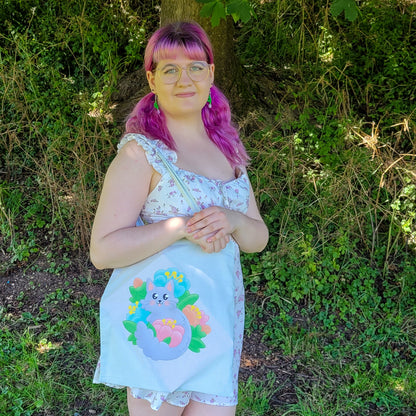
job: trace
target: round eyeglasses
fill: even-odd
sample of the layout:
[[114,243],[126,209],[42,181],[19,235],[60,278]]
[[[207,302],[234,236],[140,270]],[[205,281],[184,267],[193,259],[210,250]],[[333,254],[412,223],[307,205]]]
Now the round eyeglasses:
[[197,82],[204,81],[207,77],[209,73],[209,66],[206,62],[202,61],[197,61],[189,64],[185,67],[170,63],[165,65],[161,68],[157,68],[155,71],[159,72],[160,78],[163,83],[168,84],[174,84],[181,78],[182,74],[182,70],[186,70],[187,75],[192,81]]

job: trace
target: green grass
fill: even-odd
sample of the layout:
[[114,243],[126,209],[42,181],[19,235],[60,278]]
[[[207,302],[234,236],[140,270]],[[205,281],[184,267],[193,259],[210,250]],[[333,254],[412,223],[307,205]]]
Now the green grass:
[[[303,310],[302,315],[290,316],[265,308],[256,322],[263,322],[255,329],[251,314],[258,316],[259,310],[254,301],[249,301],[247,308],[247,338],[255,331],[260,331],[271,358],[277,355],[292,363],[282,371],[290,374],[290,378],[282,377],[279,359],[269,370],[265,361],[264,373],[257,372],[240,384],[240,396],[237,414],[241,416],[284,415],[323,415],[327,416],[354,415],[414,415],[416,411],[416,321],[414,309],[396,315],[379,313],[374,321],[355,329],[345,325],[334,331],[328,331],[312,310]],[[98,301],[78,291],[73,291],[64,286],[46,295],[38,310],[32,313],[24,312],[17,316],[2,308],[0,315],[0,366],[1,370],[0,387],[1,394],[0,413],[16,416],[31,415],[83,415],[92,410],[99,415],[127,415],[125,392],[91,383],[99,352],[98,313]],[[30,294],[22,293],[20,297],[22,311]],[[293,396],[284,405],[289,382]]]
[[365,324],[354,326],[350,322],[341,325],[335,330],[327,327],[321,317],[317,317],[313,310],[302,310],[303,314],[279,315],[274,311],[262,315],[260,319],[264,322],[263,331],[272,351],[278,351],[293,359],[293,371],[296,376],[295,384],[297,403],[274,410],[275,414],[312,415],[413,415],[416,411],[415,381],[416,377],[416,345],[414,341],[416,334],[416,315],[414,308],[399,314],[374,313],[371,320]]
[[[415,180],[416,126],[414,106],[415,78],[415,3],[393,0],[358,2],[362,14],[352,23],[330,15],[327,1],[304,2],[252,0],[257,15],[236,30],[237,49],[247,74],[274,91],[260,104],[239,119],[243,138],[253,161],[249,174],[271,237],[265,252],[242,256],[248,298],[246,332],[260,342],[265,365],[241,382],[238,415],[416,416],[416,185]],[[113,156],[121,128],[111,122],[112,94],[118,89],[120,78],[141,66],[146,36],[157,26],[158,18],[153,2],[136,3],[91,0],[32,2],[8,0],[0,10],[0,175],[0,263],[1,283],[17,270],[28,280],[28,286],[16,294],[17,307],[0,306],[0,414],[44,416],[58,415],[127,415],[125,392],[91,384],[99,352],[98,300],[75,286],[65,282],[80,262],[85,265],[90,229],[106,166]],[[53,277],[55,289],[40,291],[44,296],[34,310],[27,309],[37,288],[29,276],[34,271]],[[104,284],[105,279],[95,281],[85,277],[88,284]]]
[[98,303],[84,295],[62,297],[62,291],[58,291],[47,296],[37,314],[23,313],[19,318],[3,310],[1,316],[1,338],[0,361],[2,372],[0,387],[2,398],[0,402],[0,414],[21,415],[63,415],[88,414],[89,410],[95,410],[98,414],[121,415],[127,414],[125,402],[125,393],[120,391],[108,392],[105,387],[92,385],[92,377],[98,357],[99,341],[97,317]]

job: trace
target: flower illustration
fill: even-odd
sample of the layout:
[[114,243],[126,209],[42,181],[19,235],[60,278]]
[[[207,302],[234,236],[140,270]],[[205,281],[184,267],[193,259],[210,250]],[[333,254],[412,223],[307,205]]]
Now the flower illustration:
[[156,286],[165,286],[168,280],[172,279],[174,286],[174,291],[175,297],[180,298],[190,287],[190,282],[183,273],[179,272],[176,268],[170,268],[166,270],[160,270],[154,274],[154,282]]
[[204,313],[204,311],[200,310],[197,306],[193,305],[187,305],[183,310],[183,312],[188,319],[190,323],[191,326],[195,327],[200,324],[202,331],[206,334],[210,334],[211,330],[210,326],[206,324],[209,319],[209,316]]
[[133,284],[134,288],[138,288],[142,286],[143,282],[143,280],[139,278],[135,278]]
[[[138,341],[142,342],[143,334],[137,339],[139,328],[146,327],[152,330],[149,335],[154,342],[168,344],[168,351],[174,351],[184,343],[191,352],[198,353],[206,346],[202,339],[212,332],[211,328],[207,323],[210,317],[195,305],[199,298],[199,294],[190,292],[191,283],[184,273],[173,267],[159,270],[154,274],[153,281],[148,279],[152,286],[148,286],[142,279],[136,275],[129,289],[130,293],[130,304],[123,324],[129,335],[127,340],[138,346]],[[157,316],[152,316],[154,304],[153,295],[163,294],[166,290],[166,296],[170,296],[172,300],[172,306],[169,301],[161,303],[174,309],[158,310]]]
[[161,342],[165,340],[166,338],[170,338],[169,347],[173,348],[180,344],[184,334],[186,330],[180,325],[176,325],[176,320],[168,319],[161,319],[153,322],[153,327],[155,328],[156,332],[157,339]]
[[131,305],[127,308],[129,308],[129,313],[130,315],[134,314],[139,304],[139,303],[137,300],[134,305]]

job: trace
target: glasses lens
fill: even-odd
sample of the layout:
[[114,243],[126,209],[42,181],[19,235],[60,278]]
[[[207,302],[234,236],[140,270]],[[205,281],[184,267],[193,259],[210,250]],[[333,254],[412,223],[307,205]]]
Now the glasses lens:
[[177,65],[170,64],[161,69],[160,74],[161,79],[163,83],[169,84],[174,83],[179,79],[180,69]]
[[167,65],[160,70],[161,81],[166,84],[171,84],[175,83],[180,79],[183,69],[185,69],[190,79],[195,82],[202,81],[206,78],[209,72],[209,67],[207,63],[203,62],[193,62],[186,67],[182,69],[182,68],[174,64]]
[[202,81],[207,77],[208,73],[208,66],[206,63],[202,62],[195,62],[187,66],[187,72],[189,77],[194,81],[199,82],[197,81]]

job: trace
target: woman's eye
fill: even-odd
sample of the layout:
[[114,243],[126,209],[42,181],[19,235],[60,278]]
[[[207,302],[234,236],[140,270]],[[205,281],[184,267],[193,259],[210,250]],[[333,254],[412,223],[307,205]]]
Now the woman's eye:
[[190,66],[190,71],[193,72],[197,72],[205,70],[203,69],[205,68],[201,65],[193,64],[195,65]]
[[170,68],[166,68],[163,72],[165,74],[176,74],[178,71],[178,69],[174,67],[168,67]]

